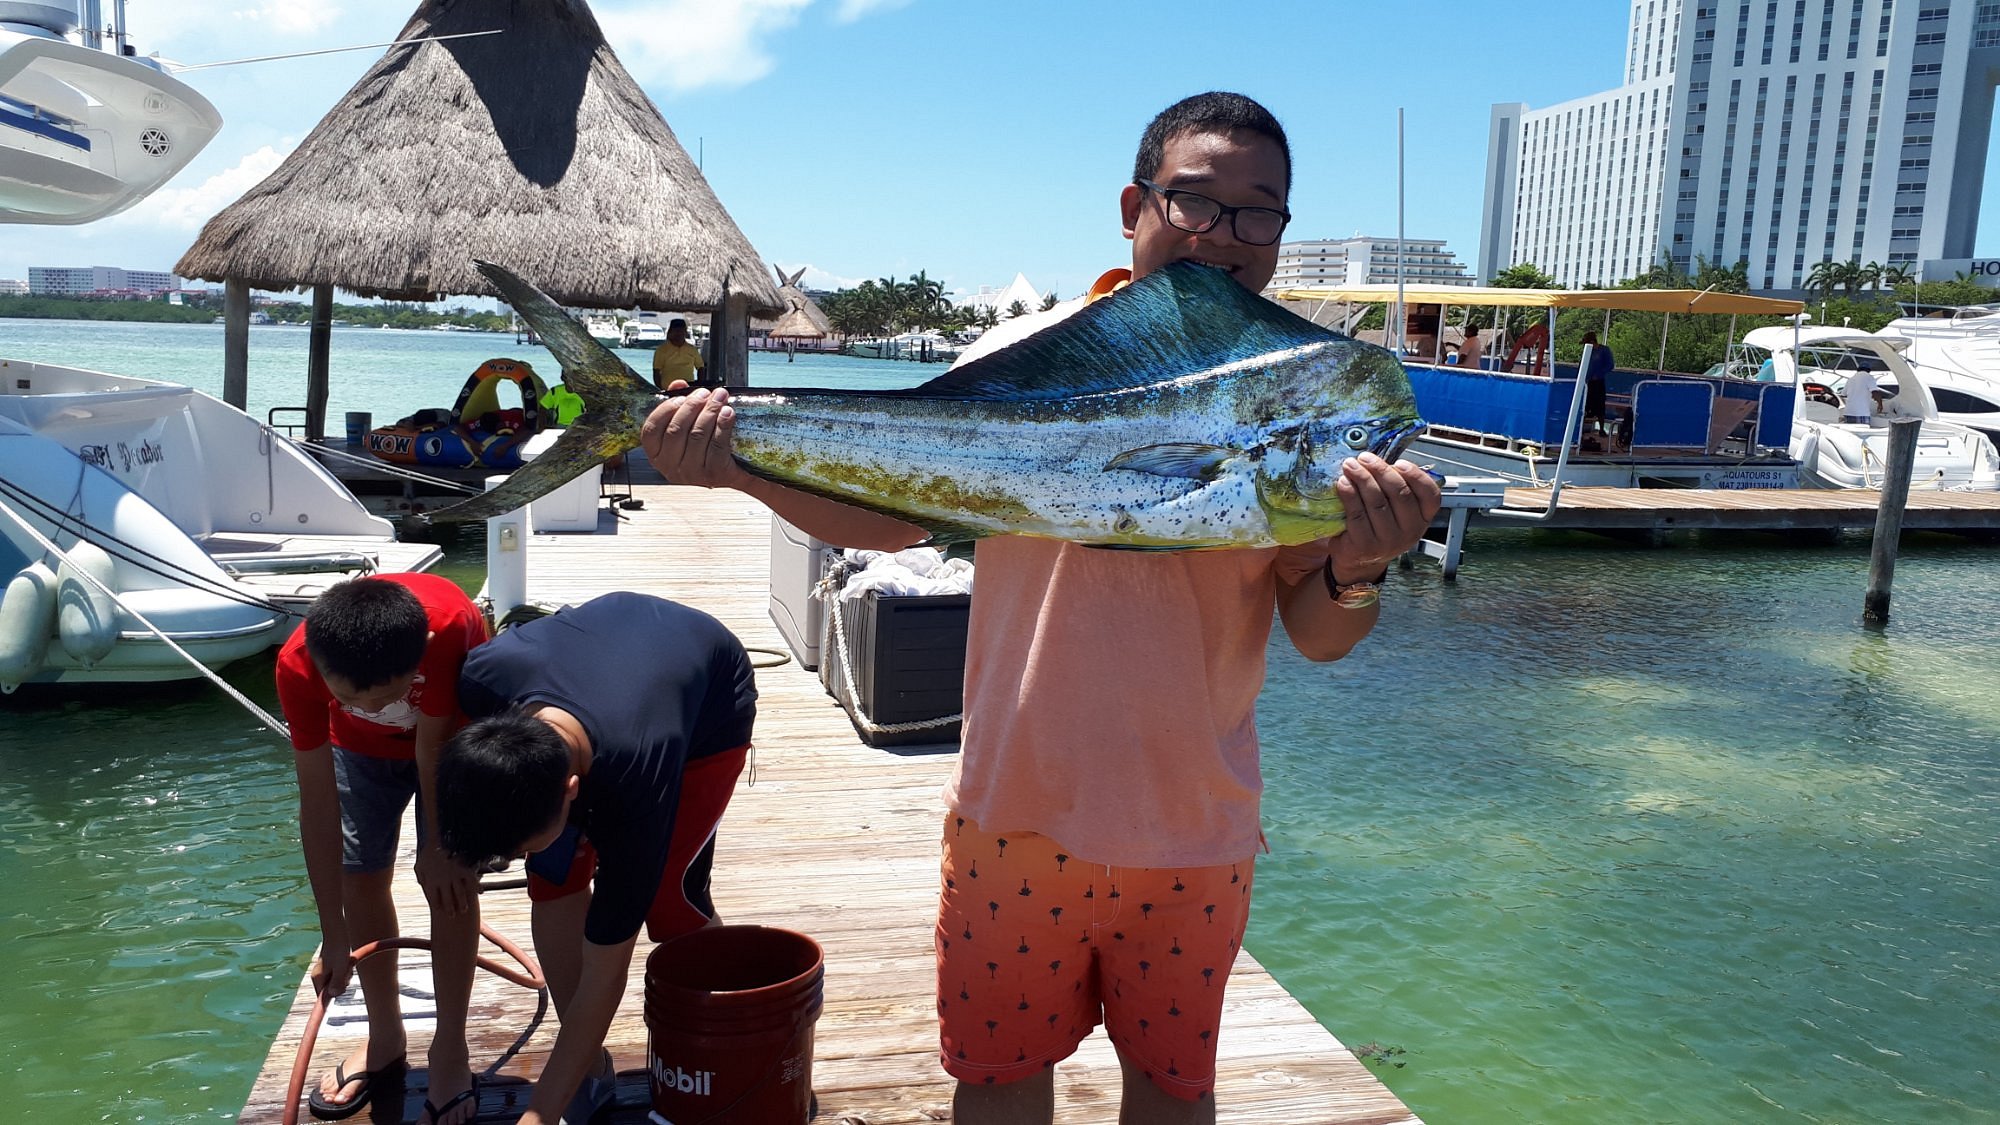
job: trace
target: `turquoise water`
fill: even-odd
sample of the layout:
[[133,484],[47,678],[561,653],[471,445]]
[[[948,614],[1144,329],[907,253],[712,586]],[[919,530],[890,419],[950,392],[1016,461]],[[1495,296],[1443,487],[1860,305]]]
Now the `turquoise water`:
[[[1347,662],[1312,666],[1276,642],[1260,719],[1266,745],[1270,855],[1261,861],[1250,948],[1346,1042],[1404,1049],[1376,1071],[1432,1125],[1468,1122],[2000,1122],[2000,844],[2000,642],[1991,625],[2000,583],[1993,550],[1925,536],[1905,541],[1891,627],[1876,633],[1857,624],[1868,559],[1863,541],[1789,550],[1768,539],[1691,538],[1657,551],[1544,532],[1476,533],[1458,584],[1444,585],[1430,566],[1397,577],[1379,632]],[[281,746],[210,689],[190,687],[0,700],[0,864],[10,895],[0,919],[0,1102],[24,1120],[233,1120],[313,948],[312,921],[296,849],[290,764]],[[334,408],[401,412],[449,399],[465,372],[489,355],[537,356],[504,337],[336,330]],[[0,322],[0,352],[219,386],[220,328]],[[303,395],[303,330],[253,329],[252,404]],[[920,379],[938,368],[801,357],[828,381]],[[229,678],[271,708],[269,658],[235,666]],[[753,357],[753,382],[802,384],[778,358]],[[477,585],[477,544],[448,544],[460,582]],[[299,359],[290,385],[265,347]]]
[[[347,411],[368,411],[378,427],[426,407],[452,406],[466,378],[485,359],[504,357],[526,361],[550,384],[560,381],[560,367],[539,344],[516,344],[511,334],[353,328],[334,328],[329,353],[328,429],[341,431]],[[0,319],[0,357],[67,365],[182,383],[221,398],[224,326]],[[783,354],[751,353],[751,381],[755,386],[839,386],[869,388],[909,385],[943,372],[943,366],[803,353],[789,364]],[[246,410],[263,419],[271,407],[302,407],[306,401],[307,328],[270,325],[250,327]],[[650,371],[650,352],[621,348],[619,354],[642,376]]]

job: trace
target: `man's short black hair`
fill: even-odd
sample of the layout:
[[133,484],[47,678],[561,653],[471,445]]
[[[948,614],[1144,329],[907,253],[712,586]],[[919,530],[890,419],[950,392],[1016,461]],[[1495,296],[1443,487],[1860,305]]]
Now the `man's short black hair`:
[[462,728],[440,751],[436,774],[437,833],[442,849],[461,865],[478,868],[494,860],[512,860],[526,841],[548,827],[560,813],[572,764],[568,744],[552,726],[515,707]]
[[358,578],[336,584],[322,593],[311,606],[305,617],[305,643],[308,653],[324,673],[335,675],[357,689],[373,688],[416,671],[422,662],[429,635],[428,617],[422,604],[409,587],[379,578]]
[[1291,191],[1292,159],[1286,134],[1276,118],[1258,102],[1243,95],[1227,92],[1211,91],[1186,98],[1170,106],[1155,117],[1143,134],[1134,167],[1134,179],[1152,179],[1159,173],[1167,143],[1182,134],[1223,134],[1235,131],[1245,131],[1266,137],[1278,146],[1286,165],[1286,196]]

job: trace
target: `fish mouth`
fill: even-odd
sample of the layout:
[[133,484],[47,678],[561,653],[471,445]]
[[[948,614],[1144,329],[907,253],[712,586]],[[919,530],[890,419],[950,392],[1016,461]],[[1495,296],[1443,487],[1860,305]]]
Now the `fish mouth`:
[[1371,451],[1386,461],[1392,463],[1402,455],[1414,438],[1426,428],[1427,424],[1420,418],[1412,418],[1409,422],[1398,428],[1385,433],[1376,443]]

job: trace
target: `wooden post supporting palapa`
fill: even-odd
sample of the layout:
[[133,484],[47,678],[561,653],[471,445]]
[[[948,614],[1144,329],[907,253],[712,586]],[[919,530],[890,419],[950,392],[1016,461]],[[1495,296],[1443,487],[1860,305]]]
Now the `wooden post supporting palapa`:
[[247,409],[248,328],[250,307],[248,282],[236,279],[224,279],[225,346],[223,387],[223,399],[229,405],[241,410]]
[[330,392],[329,361],[333,297],[333,287],[329,284],[314,285],[308,356],[307,423],[306,440],[316,442],[326,436],[326,410]]
[[725,282],[721,303],[711,317],[708,360],[711,365],[712,377],[729,387],[749,387],[748,337],[749,321],[749,297],[733,292]]
[[1875,625],[1887,624],[1899,540],[1921,425],[1920,419],[1898,419],[1890,423],[1889,450],[1873,539],[1868,587],[1864,598],[1864,622]]

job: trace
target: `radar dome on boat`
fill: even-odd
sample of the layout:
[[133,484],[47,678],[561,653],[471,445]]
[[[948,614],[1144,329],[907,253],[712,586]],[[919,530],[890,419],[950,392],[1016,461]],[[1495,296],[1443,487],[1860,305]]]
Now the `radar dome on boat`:
[[48,0],[0,0],[0,24],[23,24],[46,30],[57,36],[66,35],[77,27],[79,23],[75,4]]

